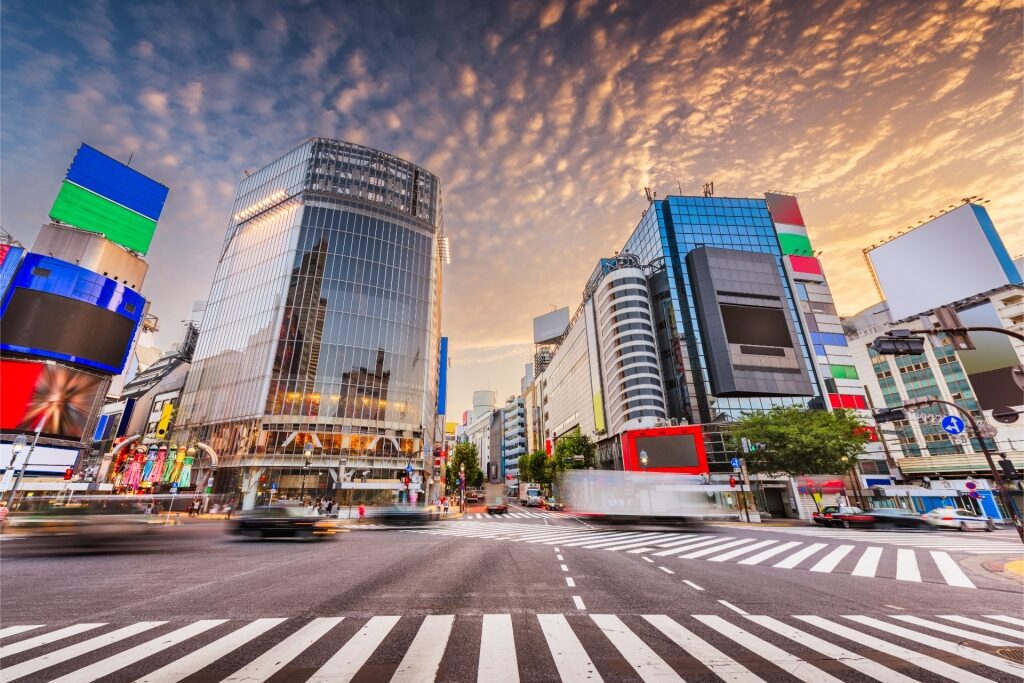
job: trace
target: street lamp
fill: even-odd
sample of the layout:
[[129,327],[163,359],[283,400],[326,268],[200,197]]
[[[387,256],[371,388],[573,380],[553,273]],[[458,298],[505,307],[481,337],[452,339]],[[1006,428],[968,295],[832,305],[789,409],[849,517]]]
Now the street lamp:
[[305,482],[306,476],[310,468],[312,455],[314,446],[313,446],[312,442],[308,442],[303,446],[304,463],[302,470],[302,475],[300,489],[300,502],[304,503]]
[[645,450],[641,450],[639,458],[642,467],[645,473],[646,472],[649,460],[647,452]]

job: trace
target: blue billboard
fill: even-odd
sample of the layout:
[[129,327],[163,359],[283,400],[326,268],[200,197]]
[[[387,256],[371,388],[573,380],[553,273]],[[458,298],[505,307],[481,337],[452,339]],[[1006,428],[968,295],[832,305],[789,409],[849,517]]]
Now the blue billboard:
[[11,245],[0,245],[0,297],[3,297],[12,281],[21,259],[24,252],[24,248]]
[[61,360],[115,374],[123,371],[136,331],[144,316],[145,300],[140,294],[121,283],[70,263],[43,255],[29,253],[23,260],[0,304],[0,324],[4,332],[0,345],[1,350],[33,356]]
[[437,411],[437,415],[446,415],[447,375],[447,371],[449,362],[448,355],[448,337],[440,337],[439,370],[438,380]]
[[120,162],[83,143],[77,152],[67,173],[66,180],[152,220],[158,221],[169,191],[167,187]]

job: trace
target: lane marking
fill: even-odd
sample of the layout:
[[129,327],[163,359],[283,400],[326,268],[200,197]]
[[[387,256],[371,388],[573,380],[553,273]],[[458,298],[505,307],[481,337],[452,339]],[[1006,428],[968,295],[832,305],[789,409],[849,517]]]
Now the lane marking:
[[732,550],[723,554],[708,558],[709,562],[721,562],[726,561],[764,547],[778,543],[776,540],[766,540]]
[[897,549],[897,556],[896,579],[906,581],[921,582],[921,578],[920,573],[916,559],[915,551],[911,549]]
[[[787,672],[805,683],[843,683],[841,680],[806,662],[802,659],[779,648],[737,626],[731,624],[720,617],[711,615],[693,615],[695,619],[701,622]],[[718,601],[738,610],[724,601]],[[741,610],[740,614],[747,614]]]
[[[955,615],[936,615],[940,618],[947,619],[962,624],[973,626],[980,629],[1002,634],[1003,635],[1024,639],[1024,633],[1019,629],[1012,629],[987,623],[976,619]],[[1014,623],[1014,621],[1007,617],[1003,617],[986,615],[987,618]]]
[[222,624],[227,623],[227,619],[199,620],[198,621],[124,651],[55,679],[63,683],[88,683],[123,669],[145,658],[160,652]]
[[670,548],[670,549],[653,553],[653,556],[667,556],[690,551],[694,548],[722,543],[733,539],[732,537],[724,536],[726,537],[714,538],[707,540],[703,540],[699,542],[679,548]]
[[831,573],[835,568],[855,547],[854,545],[840,545],[833,550],[815,564],[809,571],[816,572]]
[[674,574],[675,572],[663,566],[659,566],[658,568],[664,572],[670,574]]
[[45,625],[19,625],[15,626],[12,626],[0,629],[0,638],[25,632],[31,630],[41,628]]
[[568,587],[575,587],[576,585],[573,578],[571,577],[566,577],[566,582]]
[[[976,588],[972,581],[968,578],[957,562],[946,552],[936,551],[929,551],[943,578],[948,585],[969,588]],[[1024,628],[1024,621],[1020,621],[1020,625]]]
[[511,615],[507,614],[485,614],[483,617],[477,683],[516,683],[520,681]]
[[567,572],[569,571],[567,565],[565,564],[561,564],[560,567],[563,572]]
[[[135,683],[171,683],[182,680],[224,657],[231,652],[285,621],[285,618],[265,618],[256,620],[196,650],[189,653],[161,668],[138,679]],[[79,680],[72,675],[67,678],[67,683]],[[130,658],[122,661],[133,662]]]
[[586,608],[583,601],[581,597],[575,595],[571,597],[577,610],[585,610]]
[[43,645],[106,625],[105,623],[84,623],[70,626],[0,647],[0,658],[12,655]]
[[561,680],[566,681],[591,681],[601,683],[603,680],[587,653],[562,614],[537,614],[538,620]]
[[309,679],[306,683],[348,683],[358,672],[399,620],[399,616],[375,616],[354,635]]
[[773,567],[786,569],[793,568],[803,561],[827,546],[825,543],[815,543],[796,552],[779,562],[773,565]]
[[633,632],[616,615],[592,614],[591,618],[644,682],[678,681],[682,683],[683,679],[659,656]]
[[987,618],[1018,625],[1024,628],[1024,620],[1012,617],[1000,615],[983,615]]
[[557,554],[559,555],[556,555],[556,559],[560,561],[564,560],[563,556],[561,554]]
[[868,547],[865,550],[854,569],[851,575],[855,576],[874,577],[876,573],[879,562],[881,558],[883,549],[880,547]]
[[704,588],[700,586],[689,580],[683,580],[683,582],[696,590],[702,591],[706,590]]
[[952,626],[947,624],[909,615],[889,615],[891,618],[951,635],[958,635],[976,642],[997,647],[1020,647],[1020,643],[1015,643],[987,635],[980,634],[964,629]]
[[643,556],[642,559],[650,563],[653,563],[654,561],[654,560],[646,556]]
[[724,600],[719,599],[718,602],[724,606],[742,615],[748,614],[749,613],[736,606]]
[[681,559],[690,559],[702,557],[713,554],[731,547],[747,545],[754,543],[757,539],[739,539],[720,544],[678,556]]
[[775,556],[791,548],[802,545],[802,542],[786,542],[781,545],[770,548],[753,556],[740,561],[736,564],[743,565],[756,565],[763,561]]
[[221,683],[260,683],[268,679],[276,673],[341,622],[344,617],[326,617],[315,619],[301,628],[245,666],[229,676]]
[[391,683],[417,683],[421,681],[435,679],[448,642],[454,621],[454,615],[428,615],[424,619],[413,641],[406,652],[397,670],[391,679]]
[[762,681],[762,679],[754,674],[724,653],[702,639],[666,615],[642,615],[643,618],[714,673],[724,680],[738,682],[747,682]]

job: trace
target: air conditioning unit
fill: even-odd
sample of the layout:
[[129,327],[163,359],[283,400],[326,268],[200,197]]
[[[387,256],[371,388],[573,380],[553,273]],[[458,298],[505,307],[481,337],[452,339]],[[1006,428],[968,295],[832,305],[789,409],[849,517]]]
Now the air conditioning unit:
[[670,418],[669,423],[672,426],[678,426],[680,421],[676,418]]

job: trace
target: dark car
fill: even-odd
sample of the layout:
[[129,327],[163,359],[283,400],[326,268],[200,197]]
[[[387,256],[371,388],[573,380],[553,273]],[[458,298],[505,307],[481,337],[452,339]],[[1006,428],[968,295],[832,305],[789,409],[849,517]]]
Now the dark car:
[[336,530],[334,521],[306,515],[303,508],[282,506],[262,506],[245,513],[234,522],[230,532],[244,537],[255,538],[296,538],[310,540],[332,536]]
[[873,509],[865,511],[859,508],[842,508],[840,512],[833,515],[833,524],[845,528],[897,529],[913,529],[928,530],[932,528],[927,519],[918,514],[898,509]]
[[508,507],[503,496],[494,496],[488,500],[486,508],[487,513],[504,514],[508,512]]
[[832,526],[833,522],[833,515],[839,512],[841,506],[825,506],[819,511],[812,512],[812,524],[823,526]]
[[541,506],[543,508],[550,511],[560,511],[564,510],[564,504],[553,497],[547,497],[542,501]]
[[395,505],[372,511],[369,517],[374,522],[389,526],[417,526],[431,523],[440,519],[440,514],[433,508],[429,509],[410,505]]

